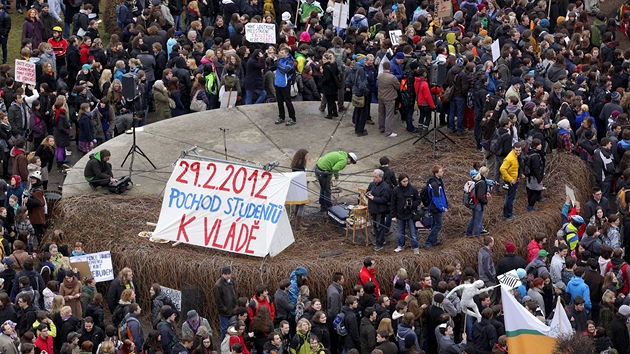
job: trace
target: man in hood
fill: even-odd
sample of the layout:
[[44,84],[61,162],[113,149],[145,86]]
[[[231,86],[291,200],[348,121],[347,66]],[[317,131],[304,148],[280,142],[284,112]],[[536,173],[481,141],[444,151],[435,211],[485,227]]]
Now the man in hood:
[[571,305],[577,296],[581,296],[584,300],[584,306],[587,313],[589,312],[592,307],[590,296],[590,290],[587,284],[585,283],[583,278],[585,271],[584,267],[579,267],[574,271],[575,275],[568,283],[566,288],[566,292],[571,295]]
[[100,186],[108,187],[110,183],[118,182],[113,178],[112,165],[108,162],[112,154],[108,150],[104,149],[89,156],[90,158],[85,167],[84,176],[94,191]]

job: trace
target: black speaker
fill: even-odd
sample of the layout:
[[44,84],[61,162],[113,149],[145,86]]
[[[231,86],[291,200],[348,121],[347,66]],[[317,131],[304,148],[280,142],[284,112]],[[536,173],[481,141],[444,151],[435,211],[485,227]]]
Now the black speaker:
[[181,302],[181,318],[185,321],[187,312],[194,309],[203,317],[208,318],[208,314],[205,314],[204,310],[203,299],[203,291],[201,288],[191,285],[184,285],[181,290],[182,295]]
[[429,75],[429,84],[432,86],[442,86],[446,81],[447,72],[446,67],[446,63],[442,62],[433,61],[430,66]]
[[123,75],[121,85],[122,83],[122,88],[123,96],[126,100],[130,100],[136,97],[140,94],[138,88],[138,76],[134,73],[127,73]]

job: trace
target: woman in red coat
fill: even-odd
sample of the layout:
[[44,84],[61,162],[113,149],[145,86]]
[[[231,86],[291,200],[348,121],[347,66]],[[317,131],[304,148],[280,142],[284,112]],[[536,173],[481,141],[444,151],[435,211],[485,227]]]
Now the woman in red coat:
[[428,128],[431,122],[431,111],[435,109],[435,105],[433,99],[429,86],[427,79],[427,74],[426,69],[420,68],[418,71],[420,75],[415,78],[414,87],[415,91],[417,94],[417,100],[418,106],[420,113],[419,122],[420,128]]

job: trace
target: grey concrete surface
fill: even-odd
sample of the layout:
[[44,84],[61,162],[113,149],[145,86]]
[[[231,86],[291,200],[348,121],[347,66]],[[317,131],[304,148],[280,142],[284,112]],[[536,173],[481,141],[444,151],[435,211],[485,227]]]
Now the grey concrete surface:
[[[309,162],[307,168],[311,169],[319,157],[330,151],[342,150],[356,152],[359,163],[347,167],[343,172],[359,174],[355,176],[345,176],[340,187],[347,191],[356,191],[357,186],[365,188],[371,180],[371,171],[379,165],[378,159],[384,155],[394,157],[412,148],[412,143],[419,136],[406,132],[397,115],[394,130],[399,135],[392,139],[378,133],[378,125],[366,125],[369,135],[357,138],[352,123],[352,107],[340,114],[340,118],[329,120],[323,118],[324,114],[318,111],[319,104],[315,102],[296,102],[297,124],[289,127],[274,124],[278,114],[276,104],[250,105],[190,114],[146,125],[143,132],[137,132],[137,144],[147,155],[156,166],[155,171],[143,157],[136,154],[132,176],[134,187],[125,195],[161,195],[175,163],[183,150],[196,146],[200,155],[221,159],[225,158],[223,132],[218,128],[228,128],[225,134],[228,156],[228,160],[260,165],[278,160],[281,166],[289,166],[294,152],[301,148],[309,150]],[[129,158],[122,168],[122,161],[132,145],[132,134],[123,134],[94,149],[107,149],[111,151],[115,176],[129,175]],[[83,177],[83,169],[88,160],[87,154],[77,162],[67,176],[63,184],[64,197],[96,193],[106,193],[105,189],[93,191]],[[371,115],[377,122],[377,106],[372,104]],[[310,193],[310,200],[317,201],[317,193]],[[312,186],[312,191],[318,191],[317,186]],[[316,180],[311,174],[308,181]]]

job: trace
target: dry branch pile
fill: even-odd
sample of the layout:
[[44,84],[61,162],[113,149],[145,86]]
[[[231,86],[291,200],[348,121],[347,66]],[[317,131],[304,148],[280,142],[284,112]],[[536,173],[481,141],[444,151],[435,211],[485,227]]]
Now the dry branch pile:
[[[174,248],[170,244],[158,245],[136,235],[141,231],[147,230],[146,221],[157,222],[161,199],[154,197],[132,198],[112,195],[75,197],[62,200],[59,205],[60,215],[56,225],[66,233],[67,242],[83,241],[88,252],[111,250],[116,273],[124,266],[133,268],[140,290],[141,301],[146,304],[149,286],[155,282],[180,290],[186,283],[203,289],[205,317],[216,319],[216,310],[212,296],[212,288],[223,265],[231,265],[239,294],[250,297],[254,292],[254,287],[262,282],[267,284],[272,295],[281,279],[286,278],[299,264],[309,269],[309,283],[311,287],[311,297],[324,298],[333,272],[340,271],[346,275],[346,292],[355,284],[363,258],[369,255],[377,257],[377,276],[385,293],[391,292],[391,281],[399,267],[406,267],[413,281],[433,266],[442,268],[456,259],[476,269],[477,252],[481,244],[478,239],[463,237],[463,231],[470,217],[470,211],[461,204],[462,186],[469,177],[469,169],[480,154],[472,148],[463,148],[437,161],[444,166],[446,188],[450,203],[449,211],[444,218],[444,227],[441,238],[445,245],[431,251],[421,250],[421,256],[414,256],[409,250],[395,255],[392,246],[376,254],[366,246],[354,246],[343,238],[341,229],[325,221],[322,216],[312,217],[310,230],[296,233],[296,242],[275,258],[265,260],[192,246],[180,245]],[[547,157],[547,173],[545,179],[547,202],[539,204],[540,212],[526,213],[525,184],[521,183],[515,207],[516,220],[506,223],[501,215],[504,197],[494,196],[486,210],[484,225],[496,239],[495,260],[502,258],[505,242],[513,241],[522,256],[531,237],[538,231],[553,235],[560,226],[560,211],[565,197],[565,183],[574,187],[578,199],[586,202],[590,189],[590,178],[587,166],[574,156],[560,154]],[[405,172],[414,177],[422,176],[422,181],[414,181],[415,185],[420,186],[424,183],[434,162],[430,157],[427,146],[422,146],[415,151],[394,159],[393,169],[397,172]],[[319,255],[335,251],[342,253],[323,258]],[[420,234],[421,243],[427,234]]]

